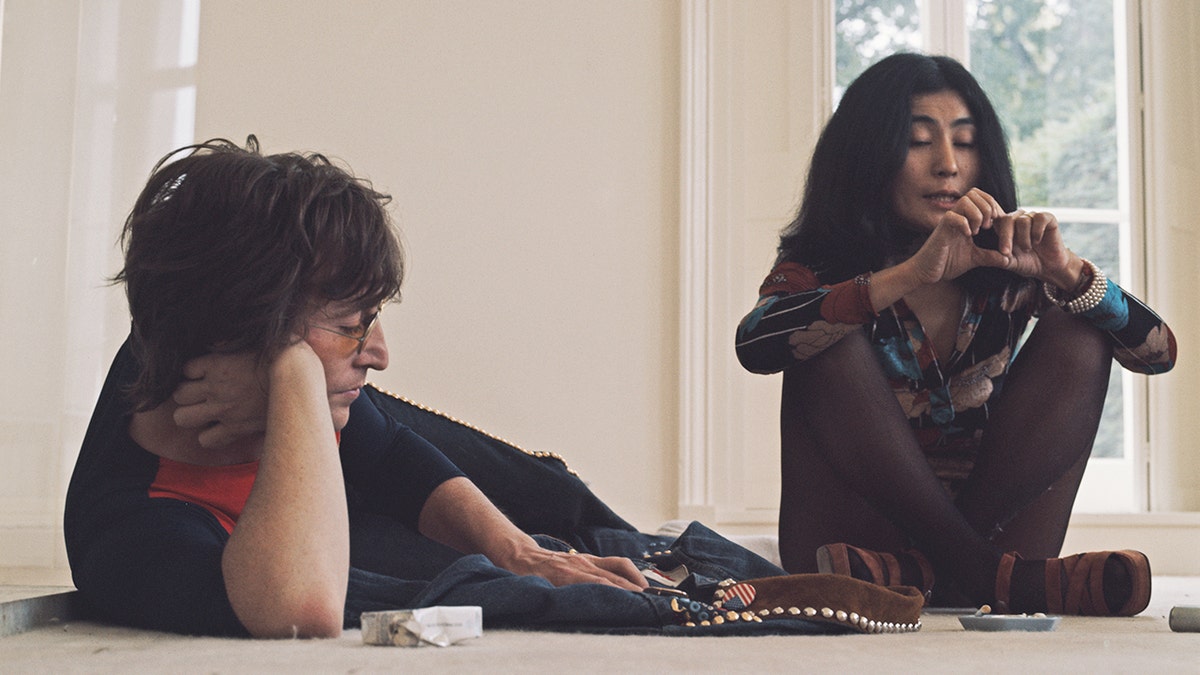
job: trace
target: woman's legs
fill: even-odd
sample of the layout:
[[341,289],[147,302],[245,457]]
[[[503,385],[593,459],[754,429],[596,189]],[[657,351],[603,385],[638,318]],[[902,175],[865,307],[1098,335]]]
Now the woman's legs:
[[782,405],[782,492],[780,522],[780,545],[784,566],[791,571],[812,571],[816,547],[841,541],[876,550],[897,551],[915,541],[941,574],[954,576],[973,597],[987,597],[993,588],[1000,553],[971,527],[950,499],[925,458],[863,331],[852,332],[817,357],[785,372]]
[[[970,524],[1004,551],[1016,551],[1028,560],[1059,557],[1073,505],[1095,438],[1106,397],[1113,350],[1105,336],[1081,320],[1056,310],[1043,315],[1015,359],[985,432],[976,466],[959,496],[958,505]],[[1045,575],[1037,565],[1017,564],[1012,571],[1013,602],[1019,606],[1034,606],[1045,597]],[[1114,558],[1105,563],[1104,576],[1108,607],[1123,605],[1122,590],[1130,585],[1124,564]]]
[[1023,557],[1030,559],[1058,557],[1061,551],[1074,502],[1088,459],[1085,455],[1047,490],[1013,518],[992,539],[992,543],[1001,551],[1019,551]]
[[[818,450],[810,435],[799,429],[788,430],[789,426],[804,426],[784,419],[783,424],[782,489],[779,520],[779,542],[782,565],[791,573],[817,572],[816,548],[829,543],[848,542],[877,551],[898,551],[912,544],[900,529],[840,478]],[[790,396],[784,394],[785,412],[796,408],[785,405]],[[790,375],[785,375],[785,389],[789,388]]]
[[1047,558],[1059,555],[1075,496],[1094,441],[1107,392],[1113,350],[1105,336],[1081,320],[1056,310],[1042,317],[1014,361],[999,398],[990,415],[976,465],[956,503],[972,526],[1005,550],[1014,550],[1029,558]]
[[[853,332],[824,353],[785,374],[781,426],[783,440],[780,545],[784,564],[790,571],[812,571],[815,548],[839,540],[874,550],[897,551],[913,540],[930,559],[944,580],[953,579],[967,596],[979,602],[992,597],[1000,551],[1017,550],[1029,560],[1018,562],[1013,571],[1013,605],[1033,608],[1044,603],[1043,559],[1057,555],[1096,429],[1105,394],[1112,350],[1103,336],[1081,322],[1060,312],[1049,312],[1022,349],[991,418],[981,446],[981,457],[957,506],[951,502],[927,462],[880,369],[864,333]],[[1106,569],[1106,589],[1119,588],[1124,569],[1115,559]],[[1111,598],[1109,606],[1120,606],[1120,598]]]

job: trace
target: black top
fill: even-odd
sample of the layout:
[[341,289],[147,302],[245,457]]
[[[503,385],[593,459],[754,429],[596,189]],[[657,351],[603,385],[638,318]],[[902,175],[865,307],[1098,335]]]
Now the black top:
[[[92,416],[68,490],[63,528],[74,582],[94,611],[102,618],[133,626],[187,633],[247,634],[228,602],[221,567],[221,554],[229,536],[214,515],[201,506],[169,498],[151,498],[148,491],[158,471],[159,457],[141,448],[128,436],[131,406],[123,392],[134,379],[139,368],[127,342],[116,355]],[[373,397],[362,395],[351,406],[349,423],[341,432],[340,457],[347,490],[367,509],[396,519],[414,529],[422,506],[438,484],[463,473],[434,446],[378,408]]]

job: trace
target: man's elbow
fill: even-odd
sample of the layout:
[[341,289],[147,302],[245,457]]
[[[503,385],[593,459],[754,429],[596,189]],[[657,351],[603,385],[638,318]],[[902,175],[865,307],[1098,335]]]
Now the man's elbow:
[[255,638],[268,639],[300,639],[335,638],[341,635],[344,617],[344,598],[313,598],[297,603],[292,607],[277,607],[270,611],[258,612],[251,616],[239,617],[250,634]]

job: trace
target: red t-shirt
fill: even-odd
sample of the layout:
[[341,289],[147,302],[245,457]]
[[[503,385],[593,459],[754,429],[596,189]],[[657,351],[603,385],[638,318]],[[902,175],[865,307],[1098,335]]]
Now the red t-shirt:
[[[152,498],[170,498],[202,506],[216,517],[227,533],[231,534],[248,498],[254,483],[258,467],[258,461],[240,464],[212,466],[183,463],[159,456],[159,469],[147,493]],[[335,441],[340,445],[340,430],[335,435]]]
[[160,457],[157,474],[147,493],[153,498],[171,498],[201,506],[214,515],[229,534],[233,528],[243,509],[254,483],[259,462],[218,466],[208,466],[183,463]]

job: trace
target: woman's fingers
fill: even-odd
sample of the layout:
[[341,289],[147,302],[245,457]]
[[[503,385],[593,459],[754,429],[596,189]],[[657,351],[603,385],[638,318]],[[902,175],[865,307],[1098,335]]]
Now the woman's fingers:
[[997,228],[998,233],[1003,231],[1002,242],[1009,242],[1009,249],[1002,246],[1000,250],[1007,254],[1011,254],[1013,248],[1023,251],[1029,251],[1041,244],[1049,232],[1057,230],[1057,218],[1052,214],[1047,212],[1018,210],[999,218]]
[[990,221],[990,207],[979,195],[976,191],[972,190],[957,202],[952,212],[962,216],[965,220],[971,235],[977,234],[984,225],[985,220]]
[[994,220],[1004,214],[997,201],[989,194],[977,188],[972,188],[961,198],[956,206],[955,210],[962,214],[969,222],[972,235],[978,234],[979,230],[993,228]]
[[1041,244],[1047,235],[1058,230],[1058,223],[1056,218],[1052,213],[1044,212],[1034,212],[1031,216],[1031,225],[1030,230],[1031,244],[1035,246]]

